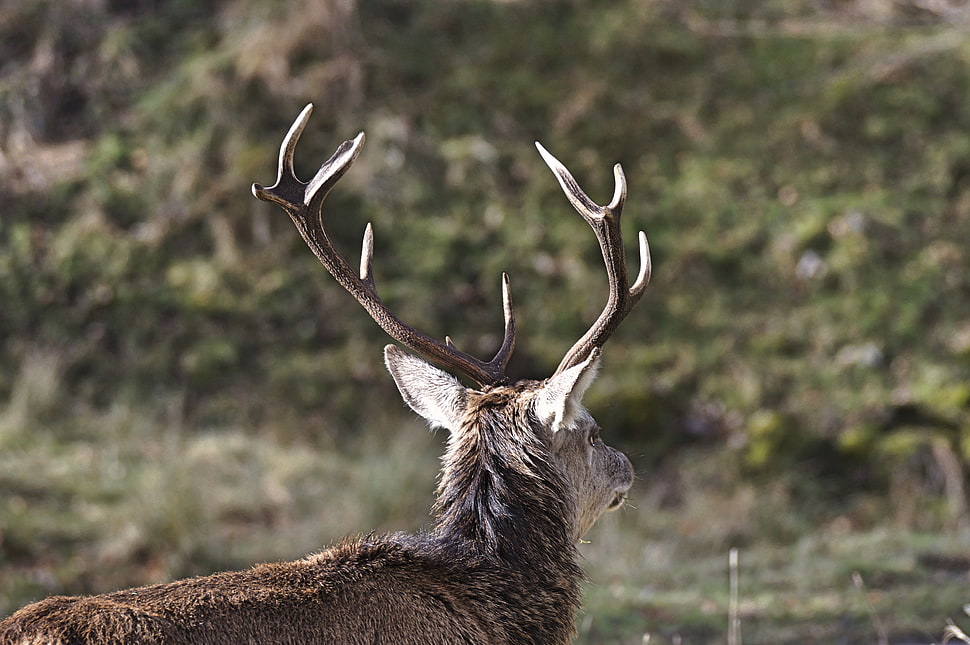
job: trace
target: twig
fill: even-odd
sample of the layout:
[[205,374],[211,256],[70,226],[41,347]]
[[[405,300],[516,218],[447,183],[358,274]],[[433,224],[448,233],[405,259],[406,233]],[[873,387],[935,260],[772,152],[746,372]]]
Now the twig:
[[877,614],[869,596],[866,586],[861,574],[857,571],[852,573],[852,580],[854,585],[859,591],[865,602],[869,616],[878,637],[877,645],[889,645],[888,632]]
[[739,581],[738,548],[732,548],[729,552],[729,571],[730,585],[728,645],[741,645],[741,628],[738,608],[739,600]]

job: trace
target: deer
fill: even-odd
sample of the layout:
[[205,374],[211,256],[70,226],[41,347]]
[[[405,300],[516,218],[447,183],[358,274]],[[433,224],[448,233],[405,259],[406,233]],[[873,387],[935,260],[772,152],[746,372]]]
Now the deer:
[[364,132],[340,145],[308,183],[296,178],[293,154],[313,108],[311,103],[298,115],[281,144],[276,183],[270,187],[252,184],[254,197],[281,206],[327,271],[403,349],[392,343],[384,348],[384,362],[406,405],[432,426],[448,432],[430,528],[417,533],[369,534],[345,538],[325,550],[292,562],[259,564],[250,568],[91,596],[54,596],[24,607],[0,623],[1,645],[147,643],[194,644],[285,643],[392,644],[563,644],[574,640],[583,580],[577,543],[603,513],[623,506],[636,476],[627,456],[602,442],[601,429],[581,401],[598,373],[602,347],[644,293],[652,270],[645,233],[639,232],[640,268],[632,286],[628,277],[619,220],[626,197],[626,180],[620,164],[614,165],[614,195],[607,206],[599,206],[584,193],[566,167],[536,142],[538,150],[572,205],[594,230],[604,261],[610,289],[605,308],[589,329],[569,350],[549,379],[512,381],[504,374],[517,337],[508,274],[502,274],[504,336],[496,355],[486,362],[458,349],[448,336],[443,343],[404,323],[379,299],[373,272],[373,230],[366,225],[358,273],[335,248],[324,227],[323,201],[362,151]]

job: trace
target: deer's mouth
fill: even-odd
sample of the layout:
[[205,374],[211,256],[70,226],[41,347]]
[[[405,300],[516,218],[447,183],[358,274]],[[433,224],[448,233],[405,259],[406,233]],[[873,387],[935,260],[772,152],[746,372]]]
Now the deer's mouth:
[[616,492],[613,498],[607,507],[607,511],[612,511],[617,509],[621,507],[625,502],[626,496],[625,492]]

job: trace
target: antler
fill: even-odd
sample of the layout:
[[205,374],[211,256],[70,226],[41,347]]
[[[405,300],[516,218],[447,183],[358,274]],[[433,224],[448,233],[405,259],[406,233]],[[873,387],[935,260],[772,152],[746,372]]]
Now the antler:
[[363,147],[364,135],[363,131],[353,140],[344,142],[307,184],[296,177],[293,164],[294,150],[312,111],[312,104],[308,104],[294,122],[281,145],[277,181],[270,189],[254,182],[251,190],[256,198],[278,204],[289,214],[307,244],[328,271],[363,307],[378,324],[395,340],[451,369],[467,376],[482,385],[494,385],[507,381],[504,371],[515,344],[515,323],[508,276],[503,273],[502,280],[505,328],[503,343],[494,357],[486,363],[457,349],[448,337],[443,344],[404,323],[390,311],[378,296],[372,271],[373,247],[373,229],[368,222],[363,239],[359,277],[334,247],[323,225],[322,206],[326,196],[355,160]]
[[606,206],[599,206],[585,194],[568,170],[536,141],[536,146],[543,159],[556,176],[569,201],[592,228],[599,243],[604,260],[609,284],[609,297],[602,313],[592,326],[565,355],[555,373],[558,374],[584,360],[593,348],[602,347],[621,322],[642,296],[651,276],[651,260],[645,232],[639,231],[640,270],[634,284],[628,287],[627,272],[620,223],[620,219],[626,196],[626,179],[619,163],[614,166],[615,190],[611,202]]

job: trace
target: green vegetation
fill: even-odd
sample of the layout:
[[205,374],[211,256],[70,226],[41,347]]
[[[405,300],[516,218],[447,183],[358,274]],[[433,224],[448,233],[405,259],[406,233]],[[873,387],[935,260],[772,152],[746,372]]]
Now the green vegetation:
[[296,158],[303,177],[361,128],[369,134],[364,153],[328,200],[328,230],[353,259],[365,222],[375,223],[377,280],[384,298],[411,323],[480,356],[493,352],[501,329],[499,272],[510,273],[521,328],[513,376],[544,377],[599,311],[606,289],[595,241],[531,146],[539,138],[600,202],[612,191],[611,163],[622,161],[631,187],[624,220],[631,250],[636,229],[647,230],[655,262],[654,284],[607,348],[604,374],[586,400],[616,445],[628,452],[642,476],[630,508],[595,529],[586,552],[590,584],[582,643],[724,642],[727,632],[727,551],[741,552],[740,616],[745,643],[871,642],[885,632],[892,642],[932,642],[970,599],[970,478],[970,44],[965,13],[944,3],[701,2],[456,1],[79,3],[5,2],[0,25],[0,616],[44,594],[94,592],[305,554],[350,531],[419,528],[426,520],[440,445],[405,410],[379,360],[386,337],[327,276],[281,212],[250,197],[249,183],[272,181],[279,141],[305,102],[317,106]]

